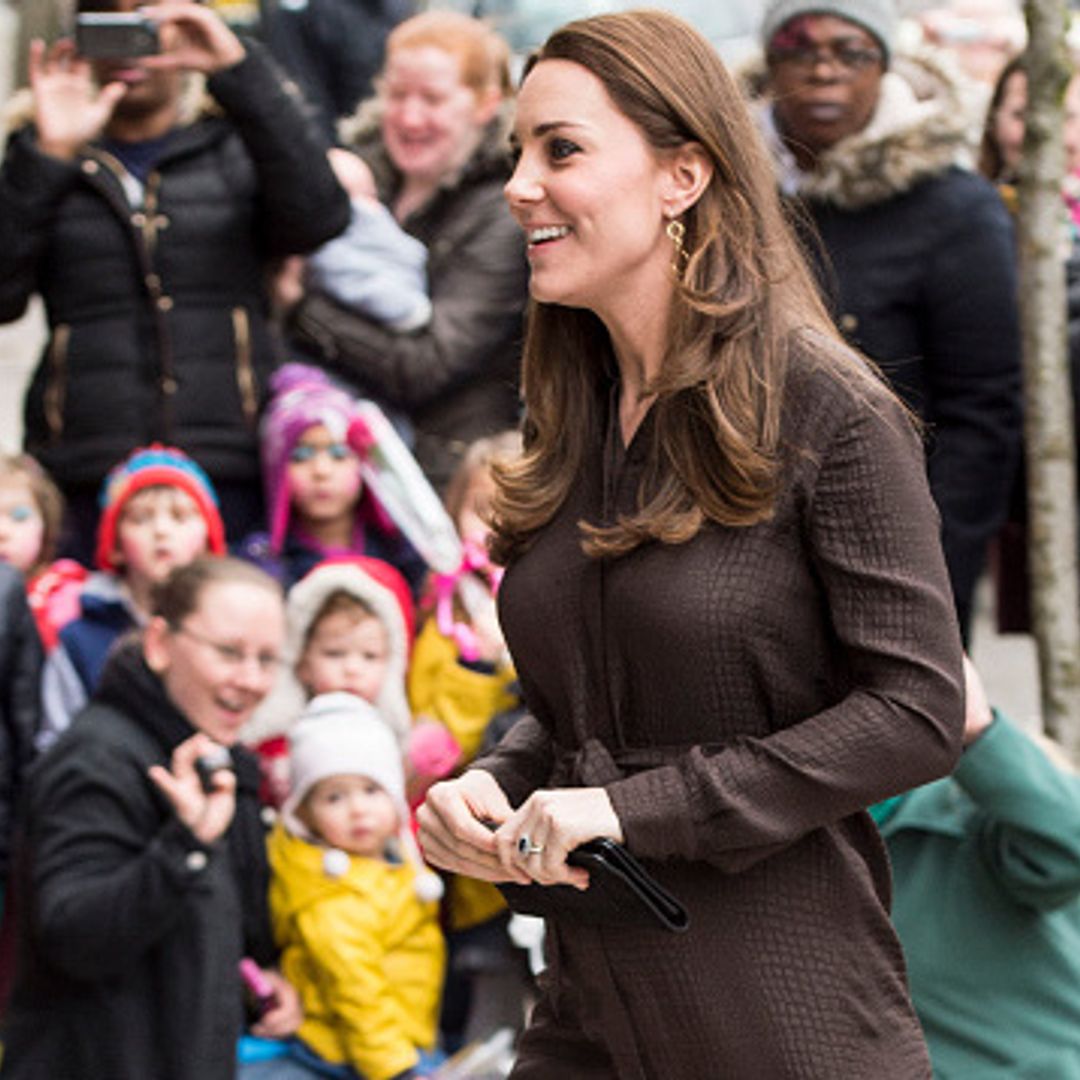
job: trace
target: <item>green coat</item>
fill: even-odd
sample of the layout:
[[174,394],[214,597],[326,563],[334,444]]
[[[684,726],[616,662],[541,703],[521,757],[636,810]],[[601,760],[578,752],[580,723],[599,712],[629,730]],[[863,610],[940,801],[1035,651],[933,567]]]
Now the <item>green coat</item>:
[[1080,777],[1057,769],[1033,741],[999,714],[989,729],[966,751],[953,775],[910,792],[881,827],[893,862],[895,896],[892,916],[908,958],[911,993],[928,1041],[936,1078],[949,1080],[1080,1080]]

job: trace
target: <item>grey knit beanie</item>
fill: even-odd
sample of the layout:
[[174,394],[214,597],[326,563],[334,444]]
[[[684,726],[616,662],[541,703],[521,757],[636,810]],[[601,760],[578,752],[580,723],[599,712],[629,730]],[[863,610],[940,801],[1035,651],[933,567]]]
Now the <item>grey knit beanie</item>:
[[775,34],[784,24],[797,17],[807,15],[831,15],[847,20],[863,28],[874,37],[882,47],[886,67],[893,51],[898,27],[899,17],[893,0],[773,0],[768,5],[763,16],[761,32],[763,45],[767,49]]

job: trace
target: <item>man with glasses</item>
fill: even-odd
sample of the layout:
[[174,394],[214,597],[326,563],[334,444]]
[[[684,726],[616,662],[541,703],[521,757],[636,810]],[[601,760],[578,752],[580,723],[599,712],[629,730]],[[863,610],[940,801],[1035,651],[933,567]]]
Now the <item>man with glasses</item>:
[[1009,219],[994,189],[966,167],[968,117],[958,88],[934,59],[893,57],[898,19],[892,0],[774,0],[765,11],[762,32],[766,61],[760,119],[774,156],[782,190],[806,211],[806,247],[838,324],[850,341],[876,362],[908,405],[928,423],[928,476],[942,517],[943,539],[961,625],[968,635],[974,591],[988,542],[1001,524],[1020,447],[1020,353],[1013,241]]

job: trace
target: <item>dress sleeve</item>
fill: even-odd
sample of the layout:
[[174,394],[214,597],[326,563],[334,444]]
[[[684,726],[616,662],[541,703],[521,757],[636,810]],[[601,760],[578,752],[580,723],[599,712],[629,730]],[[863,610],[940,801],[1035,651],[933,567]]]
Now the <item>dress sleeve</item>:
[[673,763],[614,782],[607,789],[632,851],[646,857],[702,859],[736,872],[877,801],[948,773],[960,753],[963,721],[961,647],[938,535],[938,518],[927,488],[921,446],[906,416],[890,398],[872,393],[869,400],[846,408],[824,451],[803,511],[806,550],[825,597],[836,642],[849,676],[850,691],[835,705],[764,737],[743,736],[720,749],[695,747]]

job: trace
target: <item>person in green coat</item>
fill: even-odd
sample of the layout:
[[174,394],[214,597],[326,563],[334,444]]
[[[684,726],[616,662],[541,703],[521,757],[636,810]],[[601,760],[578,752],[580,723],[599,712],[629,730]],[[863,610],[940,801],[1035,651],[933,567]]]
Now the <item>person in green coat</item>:
[[989,704],[979,677],[970,661],[965,660],[967,700],[963,757],[952,775],[870,808],[892,856],[894,880],[893,920],[907,957],[912,998],[928,1041],[935,1077],[942,1080],[1075,1080],[1080,1077],[1080,777],[1056,745],[1027,735]]

